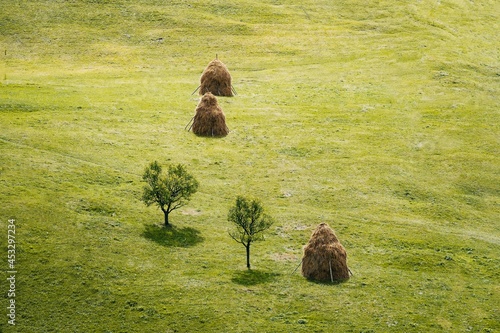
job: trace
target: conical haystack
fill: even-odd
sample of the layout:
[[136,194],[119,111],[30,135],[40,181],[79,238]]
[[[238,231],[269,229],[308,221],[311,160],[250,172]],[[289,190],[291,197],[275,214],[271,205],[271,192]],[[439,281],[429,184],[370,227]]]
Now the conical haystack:
[[346,260],[347,254],[344,248],[339,241],[334,232],[326,223],[321,223],[313,233],[308,243],[304,248],[304,255],[302,261],[302,275],[308,279],[317,281],[330,282],[346,280],[349,278],[349,271]]
[[227,135],[229,131],[225,121],[225,116],[215,96],[211,93],[207,92],[202,97],[196,109],[196,113],[193,119],[192,129],[195,134],[202,136],[222,137]]
[[230,97],[233,96],[233,93],[231,81],[231,76],[226,65],[219,60],[215,59],[210,62],[203,72],[200,81],[200,87],[199,94],[203,96],[206,92],[210,92],[214,95],[219,96],[226,96]]

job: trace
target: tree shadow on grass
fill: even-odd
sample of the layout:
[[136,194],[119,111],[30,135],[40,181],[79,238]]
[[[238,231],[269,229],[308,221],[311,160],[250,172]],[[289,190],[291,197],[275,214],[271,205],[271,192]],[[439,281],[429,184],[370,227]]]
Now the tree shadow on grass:
[[188,247],[196,245],[204,240],[199,231],[195,229],[190,227],[178,228],[174,226],[169,227],[161,226],[154,224],[149,224],[151,225],[146,225],[143,234],[145,238],[153,241],[160,245],[168,247]]
[[236,272],[231,280],[235,283],[246,286],[248,286],[260,284],[269,283],[275,280],[281,274],[277,273],[264,272],[257,270],[248,270],[244,271],[240,271]]

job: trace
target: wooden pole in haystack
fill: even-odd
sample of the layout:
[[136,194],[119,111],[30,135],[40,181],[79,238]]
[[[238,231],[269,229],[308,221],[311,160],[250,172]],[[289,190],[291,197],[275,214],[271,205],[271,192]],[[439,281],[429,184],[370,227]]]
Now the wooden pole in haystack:
[[[209,63],[203,72],[200,79],[199,94],[203,96],[206,92],[210,92],[214,95],[219,96],[233,97],[232,79],[228,69],[226,65],[219,60],[217,54],[215,59]],[[195,92],[198,90],[197,88]]]
[[304,248],[304,255],[302,259],[302,275],[311,280],[327,282],[328,281],[333,282],[347,280],[350,276],[350,272],[347,266],[347,254],[344,248],[339,241],[334,232],[326,223],[321,223],[313,233],[308,243]]
[[[229,133],[229,129],[226,124],[225,120],[225,116],[215,96],[211,93],[207,91],[201,99],[195,111],[195,115],[192,119],[192,123],[188,130],[192,129],[194,133],[200,136],[222,137],[227,135]],[[191,123],[191,120],[186,127]]]

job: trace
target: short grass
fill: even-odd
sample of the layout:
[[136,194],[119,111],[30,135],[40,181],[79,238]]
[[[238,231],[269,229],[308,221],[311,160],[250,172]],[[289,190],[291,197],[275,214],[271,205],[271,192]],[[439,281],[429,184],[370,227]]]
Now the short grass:
[[[199,1],[109,0],[41,1],[2,1],[0,7],[0,218],[2,251],[6,254],[7,218],[17,219],[16,326],[9,326],[3,309],[0,331],[13,332],[493,332],[500,331],[500,190],[499,107],[500,81],[499,2],[486,0],[358,1],[279,0]],[[198,102],[192,95],[204,66],[217,55],[230,69],[238,96],[219,99],[232,132],[224,139],[199,138],[184,130]],[[172,230],[161,229],[162,213],[140,202],[143,168],[151,161],[185,164],[201,184],[189,205],[171,214]],[[352,279],[337,285],[310,283],[295,270],[311,232],[319,222],[326,222],[335,230],[347,250]],[[228,237],[227,211],[239,193],[259,197],[276,222],[265,240],[252,246],[252,271],[246,271],[244,248]],[[1,283],[4,310],[7,304],[7,282]]]

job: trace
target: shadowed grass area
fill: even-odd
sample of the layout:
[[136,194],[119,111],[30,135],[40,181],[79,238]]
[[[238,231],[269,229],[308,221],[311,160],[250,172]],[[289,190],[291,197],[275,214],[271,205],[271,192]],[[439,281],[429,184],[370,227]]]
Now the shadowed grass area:
[[199,243],[203,242],[204,238],[201,236],[199,231],[193,228],[189,227],[177,228],[179,227],[173,226],[167,227],[154,224],[145,225],[145,229],[143,233],[143,237],[150,240],[155,242],[160,245],[170,247],[188,247],[196,245]]
[[250,269],[252,270],[240,271],[236,272],[231,280],[233,282],[240,285],[249,286],[268,283],[273,282],[280,278],[281,274],[273,272],[267,272],[258,270],[254,270]]

